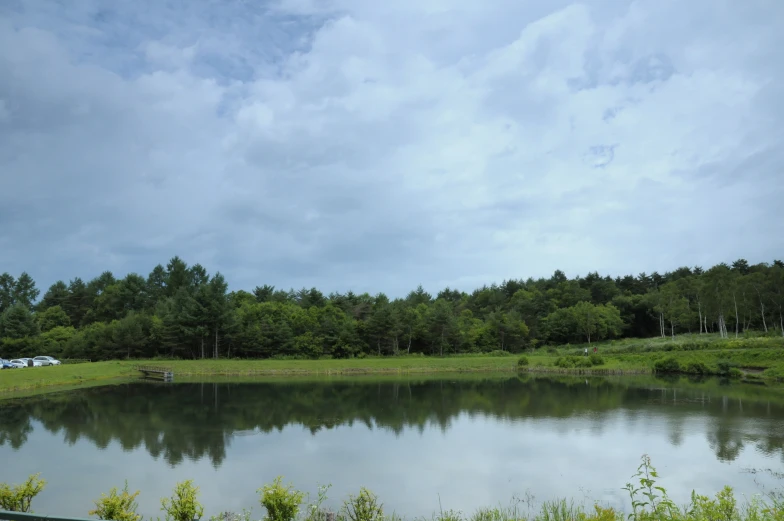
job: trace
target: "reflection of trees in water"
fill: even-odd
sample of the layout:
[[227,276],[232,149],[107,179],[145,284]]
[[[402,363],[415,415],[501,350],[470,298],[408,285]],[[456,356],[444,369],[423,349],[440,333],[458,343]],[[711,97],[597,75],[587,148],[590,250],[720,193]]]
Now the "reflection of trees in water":
[[[721,388],[634,387],[620,381],[537,378],[510,378],[483,380],[405,380],[382,383],[367,383],[351,380],[330,383],[178,384],[132,384],[94,388],[0,404],[0,443],[19,448],[32,430],[31,420],[39,420],[49,432],[62,433],[65,441],[71,444],[84,437],[103,449],[114,440],[128,451],[142,446],[154,457],[162,456],[171,466],[188,459],[209,458],[215,466],[221,465],[232,437],[243,433],[280,431],[289,425],[303,425],[313,433],[343,425],[387,429],[399,435],[408,427],[423,432],[428,426],[448,430],[458,415],[483,416],[506,420],[581,418],[595,435],[600,433],[610,415],[622,413],[624,422],[632,429],[641,422],[664,421],[670,442],[677,446],[688,432],[690,418],[709,419],[708,443],[721,461],[733,460],[748,443],[767,454],[784,453],[784,410],[783,403],[723,396]],[[554,425],[569,430],[569,424],[558,422]],[[749,425],[748,418],[764,420]]]

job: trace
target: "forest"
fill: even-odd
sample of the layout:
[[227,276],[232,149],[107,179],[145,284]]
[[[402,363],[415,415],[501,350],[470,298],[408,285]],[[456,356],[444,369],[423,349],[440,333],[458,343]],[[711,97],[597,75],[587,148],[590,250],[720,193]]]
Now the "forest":
[[338,358],[424,354],[438,356],[499,351],[514,352],[567,343],[587,343],[623,337],[665,337],[683,333],[707,334],[727,338],[751,333],[784,336],[784,261],[751,265],[744,259],[706,269],[683,267],[673,271],[612,278],[595,272],[570,279],[559,269],[549,278],[504,281],[467,292],[446,288],[434,296],[419,286],[404,297],[391,299],[384,294],[324,293],[315,288],[285,291],[266,284],[253,289],[230,291],[224,277],[175,256],[165,266],[157,264],[147,277],[133,273],[119,279],[108,271],[87,282],[79,278],[54,283],[42,295],[29,273],[0,275],[0,357],[49,355],[69,359],[104,360],[126,358]]

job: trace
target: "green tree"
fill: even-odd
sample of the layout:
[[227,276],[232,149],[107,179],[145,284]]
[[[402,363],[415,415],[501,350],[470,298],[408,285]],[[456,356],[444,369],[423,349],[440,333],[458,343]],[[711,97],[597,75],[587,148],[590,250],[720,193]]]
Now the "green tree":
[[40,293],[36,286],[34,281],[30,275],[25,272],[23,272],[16,281],[13,292],[13,298],[14,304],[18,304],[23,305],[29,309],[32,310],[35,301]]
[[5,271],[4,273],[0,274],[0,313],[4,312],[14,304],[15,300],[15,291],[16,283],[15,278]]
[[28,306],[22,303],[17,303],[6,309],[0,317],[0,338],[20,339],[37,335],[40,332],[38,326]]
[[44,295],[38,305],[38,311],[41,312],[51,307],[58,306],[64,309],[66,307],[69,294],[67,285],[61,280],[60,280],[50,286],[50,287]]
[[38,314],[36,318],[37,318],[40,329],[40,331],[45,332],[57,327],[67,327],[71,325],[70,319],[63,309],[59,305],[55,305]]

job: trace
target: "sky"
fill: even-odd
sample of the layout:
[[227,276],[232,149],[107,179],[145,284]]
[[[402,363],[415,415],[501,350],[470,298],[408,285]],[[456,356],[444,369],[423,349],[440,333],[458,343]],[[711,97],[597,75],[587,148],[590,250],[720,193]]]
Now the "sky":
[[506,279],[548,276],[559,268],[572,277],[594,271],[615,276],[746,259],[754,264],[784,257],[784,87],[784,3],[777,0],[614,0],[575,2],[560,0],[397,0],[220,0],[5,0],[0,3],[0,272],[30,272],[42,290],[58,279],[91,278],[105,271],[146,273],[175,255],[224,274],[234,290],[269,284],[285,289],[316,286],[326,292],[352,290],[401,296],[421,283],[429,292],[448,287],[466,290]]

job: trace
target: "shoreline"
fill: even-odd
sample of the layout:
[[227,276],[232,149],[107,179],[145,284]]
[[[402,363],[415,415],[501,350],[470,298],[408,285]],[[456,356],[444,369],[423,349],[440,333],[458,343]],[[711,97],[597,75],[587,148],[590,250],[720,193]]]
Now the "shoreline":
[[[363,376],[519,373],[585,376],[635,376],[656,374],[654,364],[659,360],[674,358],[680,365],[680,371],[671,374],[689,375],[693,373],[688,366],[696,364],[704,371],[697,376],[716,376],[717,363],[728,360],[737,369],[734,380],[738,381],[774,383],[782,381],[784,354],[780,349],[765,348],[729,350],[715,349],[696,351],[665,350],[645,353],[636,352],[599,354],[600,362],[593,366],[585,366],[582,354],[574,354],[574,348],[563,348],[555,352],[497,355],[456,355],[440,357],[406,356],[380,358],[326,359],[312,360],[238,359],[166,360],[121,360],[65,364],[53,367],[14,369],[0,371],[0,399],[14,395],[74,389],[132,379],[142,376],[134,368],[138,365],[152,365],[173,370],[175,381],[179,377],[191,378],[208,377],[240,378],[267,377],[279,378],[294,377],[340,377]],[[564,367],[564,359],[572,362]]]

